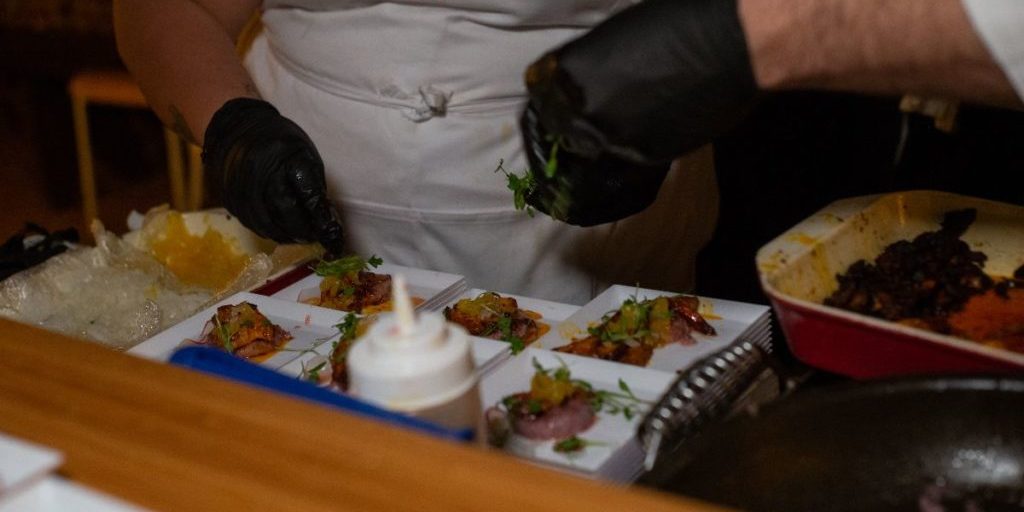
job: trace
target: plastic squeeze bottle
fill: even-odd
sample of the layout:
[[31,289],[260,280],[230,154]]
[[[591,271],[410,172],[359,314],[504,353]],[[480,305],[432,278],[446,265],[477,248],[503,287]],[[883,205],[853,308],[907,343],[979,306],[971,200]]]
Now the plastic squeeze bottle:
[[358,397],[386,408],[411,414],[451,428],[472,428],[479,433],[481,405],[468,334],[461,326],[448,323],[440,313],[433,312],[416,315],[408,295],[403,276],[396,275],[392,287],[393,313],[378,320],[361,340],[352,347],[347,358],[351,392]]

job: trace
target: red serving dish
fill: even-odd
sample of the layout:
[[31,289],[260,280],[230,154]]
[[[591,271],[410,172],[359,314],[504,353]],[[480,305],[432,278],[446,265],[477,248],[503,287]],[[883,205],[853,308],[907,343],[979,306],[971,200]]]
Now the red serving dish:
[[947,211],[965,208],[976,208],[979,216],[962,238],[975,250],[983,251],[988,257],[984,270],[992,276],[1009,276],[1024,263],[1024,207],[941,192],[913,191],[885,195],[851,198],[831,204],[762,247],[757,254],[757,264],[762,286],[771,301],[792,353],[807,365],[856,378],[872,378],[907,374],[985,372],[1024,373],[1024,355],[951,336],[939,334],[823,305],[822,301],[838,287],[836,276],[860,259],[872,261],[891,243],[940,228],[939,223]]

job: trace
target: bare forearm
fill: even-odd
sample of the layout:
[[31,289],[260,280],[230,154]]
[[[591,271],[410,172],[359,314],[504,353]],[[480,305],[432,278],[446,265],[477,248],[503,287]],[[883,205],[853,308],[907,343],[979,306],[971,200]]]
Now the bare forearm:
[[139,83],[151,106],[164,123],[191,141],[202,141],[207,124],[215,111],[229,99],[237,97],[256,97],[257,93],[235,50],[234,42],[249,16],[258,6],[258,0],[236,1],[224,0],[199,3],[191,0],[114,0],[114,16],[118,50],[125,64]]
[[996,105],[1019,106],[1020,101],[1006,77],[976,34],[959,0],[739,0],[740,14],[750,49],[752,65],[759,85],[766,89],[816,88],[866,93],[889,94],[912,93],[953,98]]

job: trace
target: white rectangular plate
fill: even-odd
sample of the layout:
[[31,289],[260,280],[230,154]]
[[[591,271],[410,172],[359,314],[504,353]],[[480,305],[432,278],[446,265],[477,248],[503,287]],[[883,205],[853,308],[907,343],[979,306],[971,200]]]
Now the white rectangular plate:
[[[539,321],[547,324],[550,328],[549,332],[554,331],[561,322],[580,309],[579,306],[559,303],[498,292],[500,295],[516,299],[519,308],[541,314]],[[483,367],[488,361],[500,359],[511,355],[511,349],[509,344],[502,341],[479,337],[470,336],[473,343],[474,357],[477,361],[478,368]],[[460,300],[466,298],[474,298],[486,291],[481,289],[471,289],[445,304],[445,307],[453,305]]]
[[[458,275],[406,267],[384,263],[377,268],[371,269],[373,273],[396,275],[400,274],[405,277],[410,297],[421,298],[424,302],[417,306],[418,309],[429,309],[437,306],[437,299],[441,296],[452,292],[459,293],[454,288],[464,287],[465,282],[463,277]],[[319,296],[319,286],[323,278],[313,273],[281,290],[271,295],[273,298],[296,302],[300,301],[300,297]]]
[[[647,368],[671,372],[686,368],[698,360],[727,346],[769,311],[768,306],[700,297],[700,313],[716,329],[716,336],[707,336],[695,332],[691,334],[696,343],[692,345],[673,343],[655,350]],[[625,300],[634,297],[638,300],[652,299],[661,296],[672,296],[676,293],[618,285],[614,284],[536,342],[533,346],[550,350],[569,344],[573,339],[586,336],[588,327],[596,325],[607,312],[617,310]]]
[[[626,383],[636,396],[647,402],[657,401],[674,379],[672,375],[642,368],[568,354],[562,354],[528,348],[519,355],[484,377],[481,383],[481,394],[484,410],[500,402],[505,396],[529,390],[531,380],[535,372],[534,359],[545,369],[556,369],[564,363],[570,371],[572,378],[587,381],[597,390],[620,392],[619,379]],[[612,468],[622,461],[615,460],[626,456],[631,442],[635,438],[637,426],[650,407],[650,403],[641,404],[630,420],[621,414],[612,415],[601,411],[594,425],[576,436],[594,444],[586,446],[581,452],[570,454],[556,452],[553,448],[556,441],[535,441],[514,435],[505,447],[506,451],[529,460],[548,464],[592,476],[598,476],[607,468]]]
[[236,304],[246,301],[253,304],[272,322],[290,333],[293,337],[284,348],[260,364],[273,369],[277,369],[296,359],[299,355],[324,343],[338,332],[333,326],[342,321],[347,313],[295,302],[281,300],[246,292],[242,292],[229,297],[130,349],[128,353],[155,360],[166,361],[177,348],[193,344],[189,341],[199,338],[207,321],[213,317],[219,305]]

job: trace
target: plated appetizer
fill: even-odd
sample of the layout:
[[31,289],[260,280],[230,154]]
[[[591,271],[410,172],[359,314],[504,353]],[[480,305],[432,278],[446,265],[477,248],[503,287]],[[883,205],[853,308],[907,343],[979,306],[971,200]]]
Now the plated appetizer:
[[489,442],[495,446],[504,446],[513,435],[532,441],[554,441],[552,448],[555,452],[570,453],[580,451],[589,443],[578,436],[593,426],[598,419],[598,413],[622,414],[629,420],[638,413],[642,401],[634,395],[626,383],[619,379],[620,392],[597,390],[588,382],[573,378],[565,365],[553,370],[544,368],[534,359],[535,372],[531,380],[530,390],[505,396],[500,402],[485,411]]
[[535,341],[549,329],[549,325],[536,321],[540,319],[539,313],[520,309],[516,300],[511,297],[505,297],[493,292],[485,292],[472,299],[462,299],[453,305],[443,309],[446,320],[462,325],[471,335],[509,342],[514,354],[519,353],[526,346]]
[[315,274],[323,278],[319,286],[319,296],[311,298],[308,302],[315,305],[349,312],[362,313],[371,310],[387,310],[391,295],[391,276],[387,274],[378,274],[368,270],[378,267],[383,261],[375,255],[367,260],[355,255],[339,258],[341,259],[320,261],[314,269]]
[[654,350],[670,343],[694,344],[693,331],[706,335],[714,335],[716,331],[699,312],[700,303],[698,297],[679,295],[639,301],[634,299],[626,300],[619,309],[606,313],[599,324],[589,328],[587,337],[575,339],[567,345],[555,348],[555,351],[580,355],[640,366],[646,366],[650,360]]
[[332,342],[332,349],[328,356],[316,356],[303,365],[302,375],[305,379],[317,384],[325,386],[334,386],[343,391],[348,390],[347,354],[355,341],[365,333],[376,319],[374,315],[361,317],[349,312],[342,321],[334,326],[338,331],[338,338]]
[[277,352],[292,339],[292,335],[270,321],[267,317],[260,313],[255,305],[248,302],[242,302],[235,305],[225,305],[218,307],[215,314],[205,325],[200,339],[196,343],[218,347],[233,354],[247,359],[262,360]]

